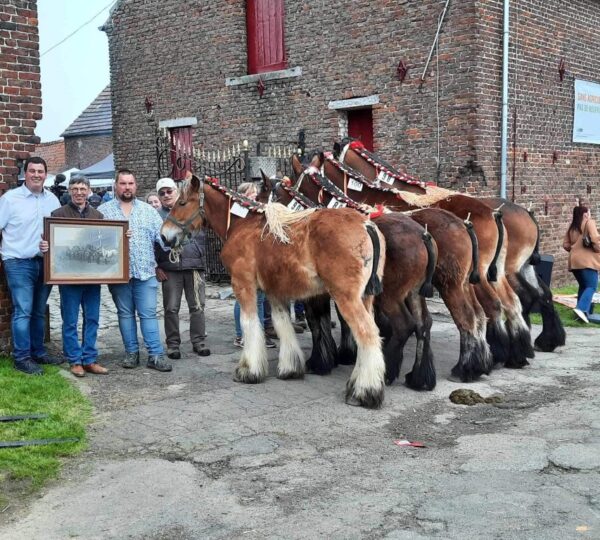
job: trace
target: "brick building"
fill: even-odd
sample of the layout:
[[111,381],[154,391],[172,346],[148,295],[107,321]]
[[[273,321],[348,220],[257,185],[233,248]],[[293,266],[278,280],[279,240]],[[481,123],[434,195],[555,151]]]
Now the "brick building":
[[[456,0],[450,3],[439,35],[439,46],[425,69],[446,0],[351,2],[302,0],[236,0],[225,3],[181,2],[174,0],[119,0],[103,28],[109,39],[113,109],[113,136],[116,165],[132,167],[150,188],[156,177],[154,122],[173,131],[191,129],[195,145],[211,150],[247,139],[250,143],[295,141],[303,129],[307,147],[331,148],[333,140],[347,134],[361,134],[387,160],[424,179],[438,181],[440,185],[477,194],[499,194],[501,132],[503,0]],[[574,78],[600,82],[600,43],[596,37],[600,21],[599,0],[510,0],[511,16],[509,116],[508,196],[521,204],[534,206],[542,232],[542,252],[556,255],[555,277],[566,279],[566,257],[559,245],[577,195],[591,199],[596,218],[600,146],[573,143]]]
[[[34,135],[37,120],[41,119],[42,109],[39,58],[39,43],[37,13],[37,2],[33,0],[13,0],[0,3],[0,193],[8,187],[16,185],[20,166],[35,148],[40,139]],[[11,306],[3,271],[0,271],[0,352],[6,352],[10,346],[10,316]]]
[[107,86],[94,100],[67,128],[61,135],[64,139],[65,153],[65,169],[71,168],[84,169],[103,159],[112,153],[112,120],[110,86]]
[[64,140],[60,139],[55,141],[47,142],[36,145],[33,155],[41,157],[46,161],[48,168],[48,174],[56,174],[66,169],[65,164],[66,163],[65,156],[65,147]]

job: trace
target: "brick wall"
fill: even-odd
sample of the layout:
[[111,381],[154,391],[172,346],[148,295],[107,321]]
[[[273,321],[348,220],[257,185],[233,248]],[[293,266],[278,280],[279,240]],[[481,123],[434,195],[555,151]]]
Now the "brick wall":
[[[502,0],[466,0],[451,3],[439,40],[439,59],[434,55],[423,82],[421,76],[445,0],[349,3],[333,0],[325,6],[316,0],[286,1],[286,48],[289,67],[302,67],[302,77],[266,82],[264,95],[260,97],[255,84],[226,87],[225,78],[246,75],[245,2],[209,3],[192,9],[174,0],[128,0],[119,3],[106,30],[109,37],[113,107],[113,138],[117,166],[126,165],[136,171],[145,191],[157,179],[153,128],[144,115],[145,97],[153,101],[155,120],[197,117],[196,142],[212,150],[241,140],[278,142],[295,140],[299,129],[305,130],[307,147],[331,147],[339,132],[340,114],[327,108],[328,101],[377,95],[380,103],[373,106],[375,152],[426,180],[438,180],[442,185],[479,194],[498,194],[500,145]],[[600,80],[597,61],[599,44],[593,35],[600,20],[600,5],[597,1],[511,0],[513,31],[511,104],[517,103],[517,155],[527,148],[529,160],[516,163],[516,202],[533,202],[543,231],[542,250],[556,255],[555,276],[564,280],[567,269],[559,242],[575,195],[591,184],[600,158],[599,147],[571,144],[573,80],[558,81],[558,61],[564,56],[570,72],[589,80]],[[396,78],[396,67],[402,58],[410,68],[403,84]],[[553,165],[550,157],[556,148],[560,159]]]
[[48,168],[48,174],[56,174],[66,169],[65,164],[65,146],[64,141],[61,139],[55,141],[37,144],[33,155],[41,157],[46,161]]
[[[35,149],[35,145],[40,139],[33,134],[37,122],[41,117],[41,93],[39,63],[39,45],[37,21],[37,2],[33,0],[11,0],[10,3],[0,2],[0,184],[16,185],[18,173],[17,161],[26,159]],[[10,314],[11,308],[6,285],[4,273],[0,270],[0,352],[6,352],[10,346]]]
[[70,168],[74,167],[81,169],[88,167],[103,159],[113,151],[113,144],[112,135],[97,135],[83,136],[65,137],[66,168]]

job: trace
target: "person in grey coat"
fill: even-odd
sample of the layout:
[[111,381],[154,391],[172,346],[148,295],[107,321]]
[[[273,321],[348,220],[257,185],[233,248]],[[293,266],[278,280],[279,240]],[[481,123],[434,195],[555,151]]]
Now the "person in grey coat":
[[[210,356],[210,351],[205,345],[206,332],[204,308],[205,304],[205,262],[204,258],[205,244],[205,237],[203,231],[184,246],[178,258],[174,258],[170,251],[163,250],[160,245],[155,244],[155,255],[157,263],[156,275],[162,286],[167,355],[172,359],[181,359],[180,345],[181,341],[179,326],[179,314],[182,296],[184,292],[190,315],[190,338],[194,352],[201,356]],[[176,183],[170,178],[161,178],[155,187],[162,205],[158,211],[164,221],[176,202],[179,195]]]

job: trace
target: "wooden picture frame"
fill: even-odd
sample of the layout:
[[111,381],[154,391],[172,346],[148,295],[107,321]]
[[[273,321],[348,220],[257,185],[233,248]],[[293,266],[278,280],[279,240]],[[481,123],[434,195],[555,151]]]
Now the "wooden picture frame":
[[44,222],[44,239],[48,241],[49,249],[44,255],[44,279],[46,284],[106,284],[127,283],[129,279],[129,240],[126,236],[128,221],[93,219],[78,219],[45,217]]

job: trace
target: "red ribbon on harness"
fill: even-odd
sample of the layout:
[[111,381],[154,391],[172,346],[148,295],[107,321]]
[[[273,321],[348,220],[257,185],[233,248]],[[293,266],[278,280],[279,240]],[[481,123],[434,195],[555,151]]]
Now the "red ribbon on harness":
[[384,206],[381,204],[376,204],[375,209],[376,207],[376,211],[369,214],[369,219],[373,219],[382,216],[384,213]]
[[355,140],[350,143],[350,147],[351,149],[360,148],[365,148],[364,144],[361,141]]

